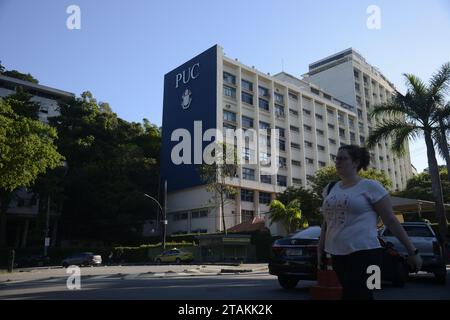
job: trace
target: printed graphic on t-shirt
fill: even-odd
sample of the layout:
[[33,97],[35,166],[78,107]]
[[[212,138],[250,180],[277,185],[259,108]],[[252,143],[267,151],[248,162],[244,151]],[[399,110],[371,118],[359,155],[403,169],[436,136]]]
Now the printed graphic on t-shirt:
[[330,227],[335,226],[341,226],[345,225],[346,217],[348,213],[349,196],[347,194],[343,194],[338,197],[335,195],[328,197],[325,201],[324,208],[324,212],[326,219],[327,223]]

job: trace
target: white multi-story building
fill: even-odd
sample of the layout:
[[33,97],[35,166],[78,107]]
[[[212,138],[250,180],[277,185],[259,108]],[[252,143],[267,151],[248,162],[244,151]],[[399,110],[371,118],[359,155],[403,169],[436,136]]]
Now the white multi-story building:
[[[330,89],[326,91],[320,86],[308,81],[297,78],[284,72],[271,76],[225,56],[221,47],[215,46],[165,75],[163,122],[162,177],[167,183],[168,192],[167,205],[168,233],[214,232],[223,230],[221,210],[199,178],[197,162],[210,139],[204,139],[203,143],[195,144],[207,129],[255,129],[278,129],[279,136],[276,137],[277,155],[276,159],[258,144],[253,148],[246,145],[240,149],[243,160],[257,159],[254,164],[240,163],[237,176],[226,181],[238,190],[237,196],[227,200],[224,214],[226,228],[265,215],[269,210],[269,204],[276,194],[291,186],[308,186],[310,180],[318,169],[333,164],[339,147],[343,144],[363,144],[373,124],[367,118],[366,98],[356,94],[337,94]],[[389,159],[386,146],[380,146],[373,157],[381,157],[372,167],[383,169],[393,178],[394,186],[401,189],[411,175],[409,159]],[[367,93],[378,95],[371,102],[382,101],[394,93],[387,81],[381,82],[381,74],[377,79],[362,68],[351,67],[360,78],[374,83]],[[271,157],[278,165],[274,174],[265,174],[264,170]],[[283,230],[274,224],[270,230],[276,234],[282,234]],[[192,151],[180,150],[181,143],[185,143]],[[264,140],[264,134],[257,133],[259,140]],[[180,156],[184,159],[174,161],[174,156]],[[355,81],[352,77],[350,85],[355,87]],[[356,99],[358,95],[361,99],[361,105]],[[365,88],[361,82],[360,90]],[[203,124],[199,130],[198,123]]]
[[[352,48],[350,48],[320,60],[309,65],[309,72],[305,75],[304,79],[318,85],[345,102],[356,106],[357,110],[358,122],[357,133],[360,137],[360,142],[364,143],[370,133],[376,126],[376,119],[370,116],[370,112],[374,106],[387,102],[396,92],[394,85],[375,67],[366,62],[362,55]],[[403,157],[393,156],[390,150],[391,143],[391,139],[389,138],[379,143],[371,152],[371,161],[374,167],[385,172],[391,179],[393,183],[393,190],[401,190],[405,188],[407,181],[413,174],[413,170],[411,164],[408,144],[405,145],[406,151]]]
[[[32,96],[30,100],[39,103],[39,120],[48,124],[48,118],[60,115],[58,101],[75,98],[73,93],[72,93],[22,80],[11,77],[0,75],[0,99],[15,93],[19,87]],[[38,211],[38,201],[33,194],[22,188],[15,192],[15,196],[11,202],[10,206],[7,212],[8,228],[7,238],[8,244],[14,247],[26,247],[29,230],[34,228]],[[52,226],[52,231],[57,229]]]

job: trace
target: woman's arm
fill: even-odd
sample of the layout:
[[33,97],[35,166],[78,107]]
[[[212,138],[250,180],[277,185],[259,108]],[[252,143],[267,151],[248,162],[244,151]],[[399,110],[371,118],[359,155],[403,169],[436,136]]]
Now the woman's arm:
[[398,220],[393,213],[391,200],[389,195],[387,195],[373,205],[374,209],[381,218],[386,227],[391,231],[394,236],[398,238],[400,242],[404,245],[408,252],[408,260],[412,268],[419,272],[422,264],[422,258],[417,254],[414,253],[416,249]]

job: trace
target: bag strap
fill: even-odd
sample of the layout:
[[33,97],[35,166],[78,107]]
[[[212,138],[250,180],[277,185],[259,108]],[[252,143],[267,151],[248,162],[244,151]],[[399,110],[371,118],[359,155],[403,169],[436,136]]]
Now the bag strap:
[[333,182],[329,183],[327,190],[327,196],[338,181],[339,183],[339,180],[335,180],[337,181],[331,181]]

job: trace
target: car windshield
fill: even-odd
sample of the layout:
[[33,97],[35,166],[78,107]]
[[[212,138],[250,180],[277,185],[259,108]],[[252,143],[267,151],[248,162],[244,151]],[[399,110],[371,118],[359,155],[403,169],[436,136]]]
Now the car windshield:
[[[426,226],[413,226],[403,225],[403,227],[410,238],[411,237],[434,237],[434,236],[430,229]],[[392,232],[388,229],[386,229],[383,234],[383,236],[393,236]]]
[[319,226],[313,226],[305,229],[296,233],[294,236],[291,237],[294,239],[317,239],[320,237],[321,229]]

